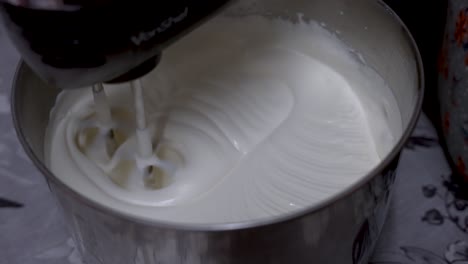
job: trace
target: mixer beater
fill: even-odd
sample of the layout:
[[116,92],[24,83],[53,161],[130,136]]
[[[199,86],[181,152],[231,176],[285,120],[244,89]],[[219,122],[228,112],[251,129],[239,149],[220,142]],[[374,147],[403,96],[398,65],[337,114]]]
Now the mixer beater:
[[94,104],[94,114],[87,118],[83,119],[77,133],[78,143],[82,152],[94,160],[98,166],[110,175],[116,175],[115,171],[121,171],[122,166],[127,166],[127,174],[113,177],[113,181],[120,186],[130,190],[150,189],[157,190],[170,184],[177,167],[181,165],[182,158],[177,151],[160,140],[159,135],[163,133],[164,126],[157,125],[149,127],[147,121],[144,106],[143,86],[140,78],[129,82],[134,100],[134,108],[135,124],[131,126],[123,120],[118,110],[112,108],[102,84],[93,85],[91,89],[93,94]]

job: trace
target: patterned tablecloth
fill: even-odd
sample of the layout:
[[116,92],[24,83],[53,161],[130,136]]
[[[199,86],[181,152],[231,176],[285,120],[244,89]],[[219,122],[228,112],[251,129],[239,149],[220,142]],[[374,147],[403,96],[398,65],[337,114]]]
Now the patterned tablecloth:
[[[415,132],[402,155],[389,216],[372,260],[372,264],[457,264],[468,263],[468,201],[457,198],[458,186],[451,181],[451,172],[440,146],[434,129],[426,117],[422,116]],[[13,129],[9,110],[8,95],[14,70],[19,56],[5,39],[4,32],[0,31],[0,197],[24,205],[20,207],[14,203],[0,202],[0,264],[76,264],[81,263],[73,242],[65,228],[63,220],[51,196],[43,179],[29,161],[21,149]]]

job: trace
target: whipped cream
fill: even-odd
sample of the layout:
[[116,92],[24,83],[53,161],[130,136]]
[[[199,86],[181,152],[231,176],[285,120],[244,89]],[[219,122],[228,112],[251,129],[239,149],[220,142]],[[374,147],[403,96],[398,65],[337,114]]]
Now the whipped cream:
[[294,22],[253,16],[244,18],[221,17],[213,19],[167,49],[160,65],[151,73],[143,78],[143,104],[146,112],[147,134],[156,145],[151,154],[163,163],[147,172],[151,176],[133,183],[135,169],[148,167],[132,154],[137,152],[138,144],[133,96],[129,84],[105,85],[112,121],[105,127],[97,118],[99,112],[90,89],[67,91],[61,93],[51,114],[45,145],[46,162],[51,171],[66,184],[83,195],[109,208],[143,219],[202,224],[237,222],[275,217],[308,207],[331,197],[369,173],[389,152],[402,132],[399,110],[391,91],[381,77],[335,36],[314,22]]

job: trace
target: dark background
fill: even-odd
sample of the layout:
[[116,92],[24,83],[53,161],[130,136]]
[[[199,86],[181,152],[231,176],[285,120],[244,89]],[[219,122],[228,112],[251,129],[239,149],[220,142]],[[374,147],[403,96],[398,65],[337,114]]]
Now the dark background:
[[425,71],[426,89],[425,98],[423,108],[424,111],[435,125],[439,128],[439,110],[437,96],[437,84],[438,80],[437,69],[437,58],[438,52],[442,43],[447,9],[447,0],[386,0],[385,2],[396,12],[405,23],[411,32],[416,41],[423,59]]

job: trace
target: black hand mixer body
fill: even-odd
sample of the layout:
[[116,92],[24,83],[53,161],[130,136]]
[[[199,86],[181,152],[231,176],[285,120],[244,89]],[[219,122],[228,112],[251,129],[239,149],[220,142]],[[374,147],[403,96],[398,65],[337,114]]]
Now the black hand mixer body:
[[58,5],[36,6],[25,0],[26,5],[4,2],[0,6],[0,10],[10,37],[26,62],[46,81],[63,89],[79,88],[102,82],[124,82],[138,78],[149,72],[158,64],[163,49],[213,15],[227,4],[230,0],[173,0],[169,1],[153,0],[61,0]]

